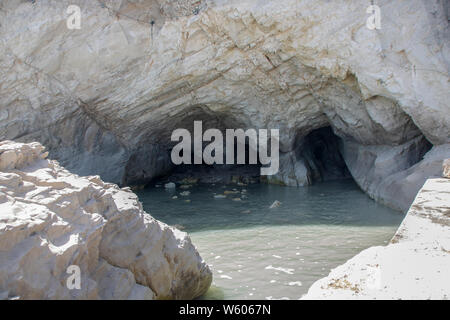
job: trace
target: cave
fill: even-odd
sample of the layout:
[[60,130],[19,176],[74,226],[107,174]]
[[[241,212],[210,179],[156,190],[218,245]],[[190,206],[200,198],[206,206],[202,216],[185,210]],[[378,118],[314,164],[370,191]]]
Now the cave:
[[[237,182],[246,184],[264,182],[273,183],[274,179],[269,176],[261,176],[261,169],[262,165],[258,152],[256,164],[250,161],[250,153],[252,149],[250,145],[248,136],[246,136],[244,147],[235,137],[234,152],[234,160],[232,164],[216,164],[218,163],[208,164],[204,161],[200,164],[194,164],[194,156],[192,151],[190,163],[184,163],[176,165],[172,163],[171,154],[175,145],[173,141],[162,144],[149,144],[144,147],[138,148],[128,161],[125,172],[124,185],[138,186],[143,187],[150,184],[172,181],[177,182],[189,179],[202,183],[224,183]],[[333,180],[352,178],[342,155],[342,139],[335,135],[330,125],[310,131],[306,136],[296,139],[293,150],[288,152],[294,159],[291,165],[295,167],[297,163],[304,163],[305,169],[305,177],[297,177],[297,179],[307,179],[306,185]],[[211,128],[215,125],[219,125],[221,132],[225,132],[225,127],[223,123],[213,122],[206,120],[206,127]],[[245,150],[244,163],[238,161],[238,149]],[[289,170],[289,166],[281,161],[279,171]],[[184,120],[173,127],[189,127]],[[279,184],[286,185],[302,185],[300,184],[289,184],[282,178]],[[224,140],[223,159],[226,160],[226,144]],[[202,151],[210,143],[202,141]],[[191,151],[194,150],[194,144],[192,140]],[[228,124],[233,121],[223,121]],[[275,177],[281,176],[278,172]],[[282,152],[280,157],[284,157]]]
[[[341,152],[342,148],[342,142],[340,138],[334,134],[331,126],[326,126],[312,131],[297,142],[293,153],[297,162],[302,160],[305,165],[306,171],[307,186],[315,183],[341,179],[351,179],[352,177],[348,169]],[[271,179],[260,175],[260,169],[262,165],[258,158],[258,164],[249,164],[249,153],[248,140],[247,138],[245,149],[245,164],[237,164],[237,153],[238,145],[235,146],[235,164],[215,164],[209,165],[204,163],[200,165],[185,164],[173,166],[171,170],[159,176],[160,179],[178,181],[188,178],[192,178],[204,183],[219,183],[240,182],[244,183],[273,182]],[[284,180],[278,184],[289,185]],[[286,168],[280,168],[281,171]],[[203,148],[207,145],[204,143]]]
[[[1,0],[0,5],[1,60],[0,121],[0,299],[174,299],[209,298],[223,288],[221,299],[294,299],[315,297],[338,298],[446,299],[450,296],[449,253],[448,193],[450,181],[449,47],[449,2],[440,0],[378,1],[294,1],[121,0],[69,1]],[[172,140],[173,131],[181,127],[194,134],[195,121],[203,121],[203,130],[217,129],[224,135],[227,129],[279,129],[279,158],[273,159],[279,171],[265,176],[261,171],[268,166],[264,154],[249,153],[251,141],[243,141],[223,153],[235,161],[175,165],[172,155],[177,143]],[[71,291],[66,274],[79,263],[81,288]],[[387,274],[378,290],[371,286],[378,276]],[[358,258],[346,259],[374,245]],[[206,149],[211,141],[199,144]],[[208,293],[214,274],[214,285]]]
[[334,134],[331,127],[327,126],[314,130],[302,139],[298,148],[297,146],[296,154],[297,158],[303,159],[308,170],[310,182],[313,183],[341,179],[347,179],[352,177],[346,165],[343,157],[341,153],[341,139]]

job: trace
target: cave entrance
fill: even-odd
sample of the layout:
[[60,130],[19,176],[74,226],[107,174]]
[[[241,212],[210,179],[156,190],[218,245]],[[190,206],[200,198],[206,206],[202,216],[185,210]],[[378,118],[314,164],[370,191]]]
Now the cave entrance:
[[[295,161],[300,161],[305,165],[306,178],[302,177],[301,179],[309,182],[305,184],[298,183],[297,185],[305,185],[328,181],[352,178],[341,153],[341,139],[335,135],[331,127],[327,126],[312,131],[307,135],[299,139],[296,144],[295,153]],[[215,164],[209,165],[204,163],[200,165],[189,164],[173,165],[171,170],[157,180],[162,181],[171,181],[175,182],[188,181],[194,181],[202,183],[241,183],[245,184],[254,183],[259,183],[262,177],[260,175],[261,164],[258,157],[258,164],[249,164],[249,151],[248,140],[246,140],[245,151],[245,164],[237,164],[237,159],[233,162],[236,164]],[[238,153],[237,150],[239,145],[238,142],[235,146],[234,154],[236,158]],[[271,183],[271,179],[262,179],[262,181]],[[283,180],[281,184],[292,185]],[[280,167],[280,173],[286,168]],[[203,144],[204,149],[207,143]]]
[[[170,180],[179,181],[194,179],[202,183],[243,183],[241,184],[258,183],[260,180],[260,172],[261,164],[258,156],[256,164],[250,164],[250,148],[247,140],[243,149],[245,153],[244,158],[244,164],[238,164],[238,154],[243,152],[242,150],[238,150],[240,145],[239,143],[234,144],[234,160],[233,164],[212,164],[210,165],[205,163],[201,164],[182,164],[173,167],[173,170],[170,174]],[[223,149],[224,154],[223,157],[226,158],[226,149]],[[204,143],[202,147],[203,151],[207,143]]]
[[341,139],[335,135],[331,127],[329,126],[314,130],[300,140],[296,149],[296,159],[302,159],[308,172],[308,180],[310,184],[317,182],[352,178],[341,153]]
[[[202,183],[240,183],[245,184],[261,182],[261,163],[258,158],[257,164],[249,164],[250,150],[248,138],[245,139],[245,164],[238,164],[237,158],[239,145],[238,140],[234,145],[234,164],[187,164],[173,165],[170,155],[174,144],[167,146],[148,145],[144,148],[140,148],[135,156],[130,159],[127,168],[127,185],[144,186],[150,183],[162,183],[169,182],[194,181]],[[275,175],[273,179],[262,179],[263,182],[275,183],[285,185],[303,186],[326,181],[352,178],[341,153],[341,139],[333,133],[331,127],[327,126],[312,131],[307,135],[297,139],[293,153],[295,154],[294,169],[301,163],[305,170],[295,171],[294,175],[297,181],[292,183],[291,178],[292,174],[283,174],[289,168],[283,168],[283,163],[280,159],[280,174]],[[203,142],[203,148],[210,142]],[[224,159],[227,152],[224,148]]]
[[[256,164],[250,153],[250,142],[246,126],[240,119],[228,114],[223,114],[210,111],[204,105],[193,108],[192,113],[172,117],[167,123],[158,124],[163,129],[147,137],[143,137],[140,147],[135,150],[127,165],[123,181],[123,185],[129,185],[139,188],[149,184],[159,184],[167,182],[195,181],[203,183],[220,183],[241,182],[245,184],[259,182],[261,167],[258,149],[256,153]],[[215,135],[209,139],[204,138],[204,134],[210,129],[218,131],[222,134],[222,140],[223,160],[229,164],[208,164],[203,160],[203,164],[196,164],[194,159],[198,157],[194,142],[198,142],[195,123],[201,123],[200,133],[202,148],[202,154],[206,147],[217,140]],[[234,161],[230,162],[227,158],[228,140],[226,133],[229,129],[245,131],[245,140],[238,139],[237,134],[234,138]],[[184,140],[192,142],[189,152],[191,161],[184,161],[184,149],[177,146]],[[177,128],[189,133],[189,140],[181,133],[172,140],[172,134]],[[178,160],[174,162],[171,156],[174,149],[179,150],[175,153],[183,159],[182,164],[176,164]],[[210,148],[211,156],[216,156],[214,148]],[[242,165],[242,153],[246,159]],[[268,132],[269,141],[271,136]],[[259,134],[258,130],[254,130]]]

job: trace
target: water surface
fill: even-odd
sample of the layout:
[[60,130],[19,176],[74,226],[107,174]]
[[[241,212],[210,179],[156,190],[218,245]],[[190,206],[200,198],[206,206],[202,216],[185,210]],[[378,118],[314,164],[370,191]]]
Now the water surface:
[[[196,185],[188,189],[167,190],[163,188],[152,187],[137,192],[145,210],[161,221],[182,228],[189,233],[200,254],[212,268],[214,275],[213,285],[203,299],[298,299],[304,294],[313,282],[328,274],[331,269],[343,263],[362,250],[371,246],[386,244],[394,234],[403,217],[400,213],[376,203],[363,193],[351,179],[331,182],[319,183],[309,187],[297,188],[260,184],[244,186],[231,185]],[[275,208],[269,208],[276,199],[282,204]],[[226,198],[220,199],[213,197],[226,192]],[[187,190],[191,194],[184,196],[180,195]]]

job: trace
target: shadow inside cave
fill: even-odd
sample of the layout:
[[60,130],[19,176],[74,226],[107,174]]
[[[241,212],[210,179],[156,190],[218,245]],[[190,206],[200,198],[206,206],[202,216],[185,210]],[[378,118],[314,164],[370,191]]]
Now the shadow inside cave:
[[[124,181],[133,182],[129,177],[141,175],[139,179],[134,178],[134,184],[149,185],[156,183],[163,184],[169,182],[183,183],[183,181],[193,181],[201,183],[233,183],[250,184],[269,181],[260,175],[262,165],[258,151],[256,149],[256,163],[249,162],[251,149],[247,136],[244,146],[235,138],[234,151],[234,160],[232,164],[193,164],[195,156],[191,156],[191,164],[172,165],[171,160],[172,143],[171,147],[152,146],[148,151],[144,150],[138,155],[133,156],[127,167],[129,176]],[[294,155],[294,161],[302,161],[306,167],[305,178],[310,184],[327,181],[352,178],[341,153],[341,139],[334,134],[330,126],[314,130],[305,136],[296,139],[294,150],[290,152]],[[245,151],[244,164],[238,162],[239,149]],[[138,168],[143,165],[148,167],[147,171],[153,171],[152,175],[146,177],[146,168]],[[227,149],[223,149],[223,158],[225,163]],[[203,151],[210,142],[203,142],[202,149]],[[280,162],[280,171],[284,170],[285,163]],[[150,154],[145,162],[146,152]],[[194,150],[193,143],[190,151]],[[227,145],[224,140],[223,146]],[[271,150],[269,155],[273,156]]]
[[297,159],[303,159],[308,170],[309,178],[311,182],[310,183],[352,178],[341,153],[341,139],[333,133],[332,127],[326,126],[312,131],[298,142],[295,150]]

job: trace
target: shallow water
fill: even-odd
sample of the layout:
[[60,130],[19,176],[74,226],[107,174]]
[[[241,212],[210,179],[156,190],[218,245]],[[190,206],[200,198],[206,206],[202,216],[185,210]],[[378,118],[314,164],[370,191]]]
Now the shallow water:
[[[376,203],[363,193],[351,179],[322,183],[310,187],[298,188],[259,184],[245,186],[229,185],[197,185],[189,189],[191,195],[181,196],[182,189],[170,190],[153,187],[137,192],[146,210],[156,218],[168,224],[182,226],[190,235],[201,255],[212,268],[214,275],[213,285],[203,299],[298,299],[305,293],[313,282],[328,274],[331,269],[341,264],[362,250],[371,246],[386,244],[393,236],[403,216],[399,213]],[[227,199],[217,199],[213,196],[234,189],[239,193],[227,195]],[[282,203],[278,208],[269,208],[276,199]],[[171,199],[176,195],[179,199]],[[240,201],[233,200],[240,197]]]

